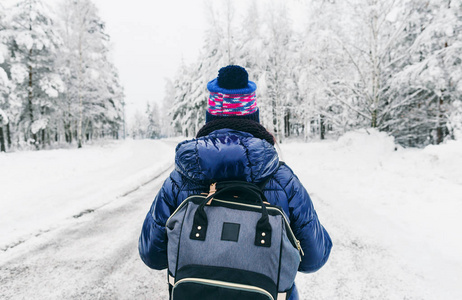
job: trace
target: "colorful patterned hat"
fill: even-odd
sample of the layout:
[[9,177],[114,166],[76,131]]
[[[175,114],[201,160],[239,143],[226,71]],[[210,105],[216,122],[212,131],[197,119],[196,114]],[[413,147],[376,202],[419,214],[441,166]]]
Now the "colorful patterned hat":
[[248,73],[244,68],[234,65],[230,65],[220,69],[218,73],[218,77],[207,84],[207,88],[210,93],[208,101],[208,108],[206,112],[206,123],[212,120],[231,117],[233,118],[250,119],[259,122],[259,111],[257,106],[255,93],[256,89],[256,84],[248,79]]

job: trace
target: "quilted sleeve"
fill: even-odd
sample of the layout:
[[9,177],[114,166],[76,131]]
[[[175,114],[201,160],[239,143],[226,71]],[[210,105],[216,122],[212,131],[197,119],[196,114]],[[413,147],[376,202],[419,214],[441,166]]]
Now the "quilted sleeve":
[[173,180],[174,170],[163,184],[155,198],[143,224],[138,246],[140,257],[147,266],[153,269],[161,270],[167,268],[167,236],[165,228],[166,221],[174,211],[176,207],[175,195],[178,194],[178,184]]
[[320,223],[312,202],[306,190],[297,177],[290,168],[286,167],[290,173],[291,178],[285,189],[289,198],[289,207],[291,227],[295,235],[300,242],[304,255],[299,267],[299,271],[309,273],[319,270],[326,262],[329,256],[332,246],[331,238],[325,229]]

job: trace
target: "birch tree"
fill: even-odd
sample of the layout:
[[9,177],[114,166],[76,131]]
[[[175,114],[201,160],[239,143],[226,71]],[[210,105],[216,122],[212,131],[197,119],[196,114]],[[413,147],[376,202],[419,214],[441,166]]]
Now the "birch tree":
[[0,152],[6,152],[5,137],[4,131],[3,127],[8,124],[8,118],[7,114],[5,110],[6,108],[7,100],[9,89],[9,81],[6,72],[2,66],[6,63],[5,57],[7,54],[7,50],[5,45],[4,34],[6,30],[6,24],[4,24],[4,8],[0,2]]
[[74,131],[72,127],[75,119],[77,128],[76,132],[77,146],[81,149],[84,136],[89,139],[95,129],[100,129],[99,133],[103,136],[107,134],[103,128],[106,123],[117,136],[118,127],[122,119],[122,110],[123,92],[115,68],[107,58],[109,37],[105,32],[105,23],[99,18],[97,9],[90,0],[65,0],[61,8],[63,19],[62,33],[65,43],[61,63],[61,70],[66,83],[66,91],[64,101],[67,105],[66,121],[67,140],[71,142]]
[[[10,89],[10,84],[6,73],[2,66],[5,62],[4,55],[3,46],[0,41],[0,152],[6,152],[5,132],[4,129],[9,122],[8,115],[6,111],[8,102],[7,103],[8,96]],[[0,18],[1,20],[1,15]],[[0,26],[1,28],[1,23]],[[1,37],[0,40],[1,42]]]
[[264,31],[263,33],[265,37],[263,48],[260,53],[260,57],[262,61],[263,69],[262,77],[264,77],[263,85],[265,85],[264,90],[260,90],[259,96],[262,110],[267,110],[271,112],[271,129],[274,133],[277,140],[281,142],[284,137],[283,120],[288,111],[286,108],[287,104],[287,98],[290,98],[291,89],[288,71],[291,65],[292,52],[291,52],[292,32],[285,5],[283,3],[279,4],[272,3],[275,5],[267,8]]
[[307,139],[314,137],[322,139],[329,133],[339,135],[356,128],[372,127],[392,134],[398,142],[406,146],[423,146],[430,143],[440,143],[446,138],[454,137],[462,116],[461,91],[461,54],[462,3],[448,0],[419,1],[415,0],[317,1],[306,1],[306,22],[303,32],[293,29],[284,2],[265,2],[265,11],[261,2],[250,1],[246,15],[236,17],[243,22],[237,23],[229,22],[231,14],[227,14],[225,9],[219,13],[214,10],[209,12],[211,26],[208,30],[203,52],[198,61],[181,70],[174,80],[175,98],[172,110],[175,124],[181,124],[183,134],[189,135],[196,132],[206,106],[207,92],[205,88],[207,81],[216,76],[216,70],[230,62],[245,66],[258,87],[257,94],[261,123],[274,133],[279,142],[293,134],[302,135]]

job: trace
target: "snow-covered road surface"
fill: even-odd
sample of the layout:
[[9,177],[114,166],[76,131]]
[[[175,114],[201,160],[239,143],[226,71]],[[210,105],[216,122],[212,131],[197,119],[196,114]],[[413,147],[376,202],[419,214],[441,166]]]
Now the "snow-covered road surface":
[[129,140],[124,142],[109,142],[80,149],[66,149],[9,153],[1,153],[0,158],[0,251],[18,245],[31,238],[65,224],[71,217],[102,206],[121,196],[125,193],[138,187],[173,164],[174,148],[176,142],[147,140],[137,141]]
[[[289,143],[281,145],[283,158],[294,170],[308,190],[321,220],[331,235],[334,245],[329,261],[321,270],[313,274],[298,274],[296,281],[302,299],[462,299],[462,243],[460,239],[461,220],[458,216],[462,208],[462,142],[455,142],[419,150],[395,149],[393,142],[382,133],[350,133],[336,142],[330,141],[318,143]],[[168,171],[154,181],[128,194],[133,188],[127,185],[119,190],[117,196],[105,195],[107,204],[78,218],[70,218],[37,237],[33,236],[15,247],[0,251],[0,299],[167,299],[166,272],[150,270],[138,257],[137,243],[142,223],[154,197]],[[123,168],[107,167],[121,172],[130,165],[130,159],[134,163],[151,159],[153,148],[157,149],[153,164],[169,166],[174,158],[161,157],[166,150],[173,152],[174,141],[165,147],[142,142],[136,144],[138,155],[128,158]],[[66,155],[72,157],[75,150],[69,150]],[[98,185],[98,177],[92,177],[94,184]]]
[[44,235],[39,239],[29,241],[0,255],[0,299],[168,299],[165,272],[152,271],[141,261],[138,254],[137,244],[142,224],[156,192],[169,172],[165,172],[163,177],[159,178],[131,193],[114,201],[103,207],[70,222],[64,227]]

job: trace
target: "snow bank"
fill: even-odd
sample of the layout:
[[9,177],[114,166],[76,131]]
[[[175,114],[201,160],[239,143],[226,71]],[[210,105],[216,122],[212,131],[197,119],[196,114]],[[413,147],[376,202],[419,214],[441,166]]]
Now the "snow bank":
[[[327,141],[305,144],[282,144],[281,148],[286,161],[303,182],[312,197],[321,219],[335,241],[330,264],[316,276],[327,281],[323,283],[343,294],[342,299],[357,299],[370,297],[376,293],[383,293],[377,298],[398,299],[409,298],[423,299],[455,299],[454,295],[462,296],[457,280],[462,272],[462,241],[460,237],[462,202],[462,141],[452,141],[436,146],[429,146],[424,149],[404,149],[394,144],[393,138],[374,130],[349,132],[337,141]],[[338,298],[338,294],[318,294],[313,298],[326,299]],[[347,262],[356,250],[360,253],[355,259],[366,264]],[[343,288],[329,285],[333,280],[344,281]],[[371,282],[376,287],[367,287],[357,282]]]
[[[418,149],[404,149],[394,144],[393,138],[374,130],[349,132],[337,141],[325,141],[313,143],[293,143],[280,145],[284,159],[302,181],[310,194],[321,221],[333,238],[334,246],[328,264],[315,274],[299,274],[296,280],[302,299],[462,299],[460,276],[462,272],[462,241],[460,237],[462,202],[462,141],[449,141],[445,144]],[[34,151],[0,154],[0,250],[54,227],[86,210],[101,207],[127,191],[138,186],[172,164],[174,157],[174,147],[183,137],[160,141],[129,141],[69,150]]]
[[374,129],[364,129],[346,133],[346,134],[339,138],[337,142],[332,145],[332,149],[336,152],[339,152],[353,159],[344,163],[348,163],[355,164],[359,167],[363,166],[365,167],[380,164],[382,160],[386,158],[397,149],[393,137],[389,136],[384,132],[380,132]]
[[350,152],[354,152],[369,153],[375,156],[382,155],[386,155],[395,150],[396,146],[393,137],[384,132],[380,132],[375,129],[371,128],[369,129],[364,129],[348,132],[344,135],[338,139],[338,140],[333,146],[338,149],[342,148]]
[[88,146],[82,149],[62,149],[56,150],[6,153],[0,154],[0,180],[1,184],[0,205],[0,249],[4,249],[57,226],[67,219],[84,211],[98,208],[151,179],[158,173],[166,169],[173,163],[175,143],[150,140],[142,140],[138,141],[128,140],[124,142],[115,142],[100,146]]
[[427,146],[422,152],[418,163],[427,164],[428,169],[432,169],[435,176],[455,182],[462,185],[462,139],[457,141],[451,140],[437,146],[433,145]]

